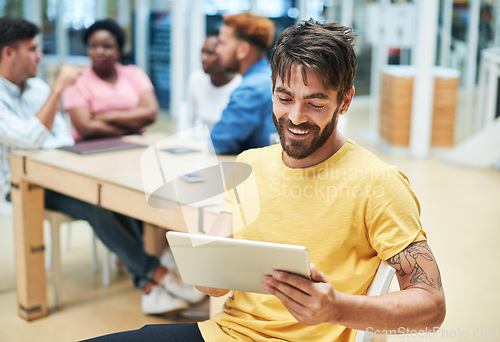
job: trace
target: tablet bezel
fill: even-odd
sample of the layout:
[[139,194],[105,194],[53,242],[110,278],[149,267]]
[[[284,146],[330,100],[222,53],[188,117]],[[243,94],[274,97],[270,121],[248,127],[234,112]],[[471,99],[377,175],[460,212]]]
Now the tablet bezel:
[[310,278],[309,254],[306,247],[293,245],[218,237],[213,236],[169,231],[166,235],[168,241],[182,279],[187,284],[258,293],[269,294],[262,287],[263,277],[267,274],[271,274],[273,270],[277,269],[300,275],[306,278]]

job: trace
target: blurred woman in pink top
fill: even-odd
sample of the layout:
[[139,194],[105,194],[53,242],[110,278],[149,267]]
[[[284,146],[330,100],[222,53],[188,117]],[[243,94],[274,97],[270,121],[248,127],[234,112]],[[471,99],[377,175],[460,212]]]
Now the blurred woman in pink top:
[[158,102],[154,93],[153,85],[145,72],[135,65],[123,65],[119,62],[125,41],[125,33],[113,20],[107,19],[96,22],[87,29],[82,39],[87,47],[87,53],[92,62],[91,66],[85,69],[82,74],[72,86],[67,89],[63,96],[63,110],[69,112],[74,129],[73,133],[75,140],[119,136],[139,132],[155,120],[158,109]]

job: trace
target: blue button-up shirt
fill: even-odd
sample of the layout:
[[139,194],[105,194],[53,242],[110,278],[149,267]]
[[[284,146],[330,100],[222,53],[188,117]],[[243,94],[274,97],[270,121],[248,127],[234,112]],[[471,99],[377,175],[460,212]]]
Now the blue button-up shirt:
[[67,124],[61,114],[57,113],[53,126],[52,131],[47,129],[36,116],[46,101],[50,93],[50,88],[45,82],[38,78],[32,78],[27,80],[23,91],[21,88],[0,76],[0,199],[4,199],[6,194],[10,191],[10,152],[14,149],[45,149],[56,148],[65,145],[71,145],[74,143]]
[[272,91],[271,72],[269,61],[265,58],[259,61],[247,70],[243,76],[240,85],[231,94],[229,103],[223,112],[220,121],[216,123],[211,132],[211,137],[216,153],[227,154],[237,154],[247,149],[265,146],[269,145],[271,133],[277,132],[272,119]]

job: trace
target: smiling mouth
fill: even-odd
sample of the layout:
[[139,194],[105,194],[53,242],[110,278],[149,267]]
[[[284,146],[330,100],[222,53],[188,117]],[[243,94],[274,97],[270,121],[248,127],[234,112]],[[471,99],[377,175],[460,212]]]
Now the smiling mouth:
[[295,135],[301,136],[305,135],[309,133],[309,130],[305,130],[294,128],[288,128],[289,132],[290,132]]

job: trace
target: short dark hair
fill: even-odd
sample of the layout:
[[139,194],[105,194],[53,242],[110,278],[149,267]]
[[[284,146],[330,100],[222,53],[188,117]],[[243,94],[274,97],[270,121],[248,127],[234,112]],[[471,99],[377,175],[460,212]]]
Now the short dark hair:
[[214,37],[218,38],[219,32],[219,30],[211,30],[206,33],[206,37]]
[[30,39],[34,38],[40,31],[38,27],[34,24],[23,19],[19,18],[13,18],[5,16],[0,17],[0,52],[7,46],[12,46],[16,43],[21,40]]
[[321,80],[325,89],[337,90],[339,103],[353,86],[357,65],[357,58],[353,46],[354,38],[358,36],[353,32],[351,27],[342,26],[338,23],[326,23],[322,24],[310,18],[308,21],[302,21],[295,25],[286,29],[278,38],[271,54],[270,62],[272,73],[273,92],[278,76],[285,82],[289,82],[293,64],[301,65],[304,82],[306,82],[306,68],[315,73]]
[[100,30],[105,30],[109,32],[114,36],[121,51],[122,51],[125,43],[125,34],[123,30],[114,20],[110,19],[100,20],[95,22],[84,32],[83,39],[84,44],[87,45],[90,37],[95,31]]
[[238,38],[258,47],[264,51],[273,44],[274,32],[274,24],[270,19],[248,13],[241,13],[233,15],[227,15],[223,17],[223,24],[234,29],[235,36]]

